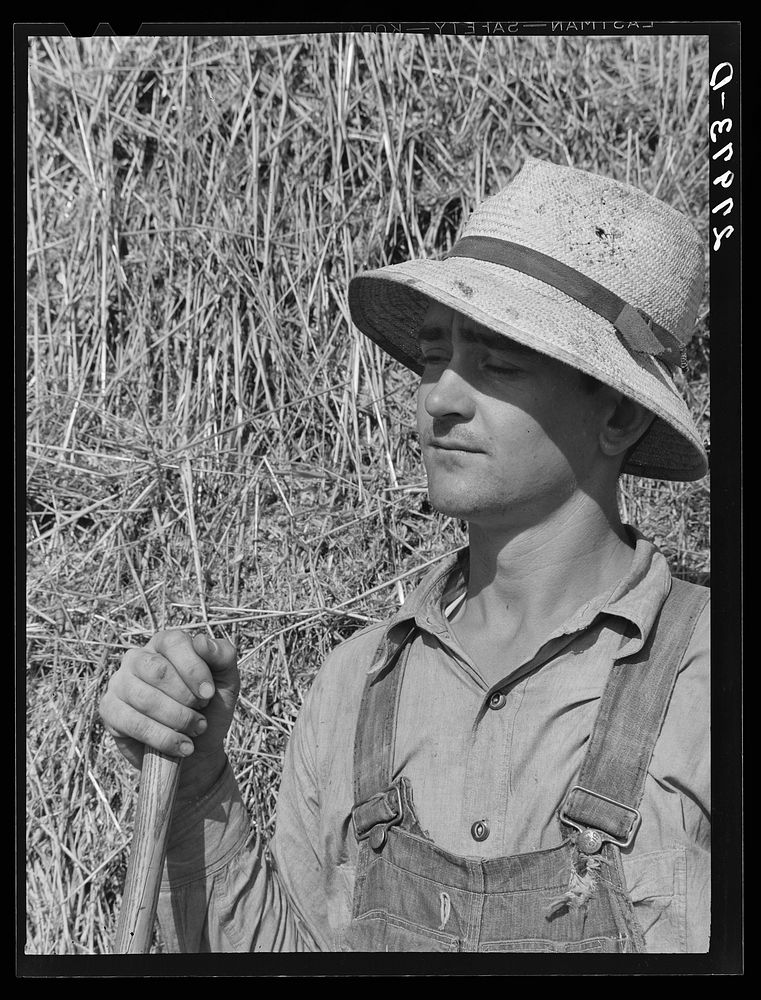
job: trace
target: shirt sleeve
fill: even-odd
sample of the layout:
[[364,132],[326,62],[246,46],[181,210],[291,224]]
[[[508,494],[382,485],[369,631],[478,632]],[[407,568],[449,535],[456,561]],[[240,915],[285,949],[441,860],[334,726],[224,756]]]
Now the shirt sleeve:
[[253,836],[249,816],[229,764],[220,778],[202,799],[184,804],[173,820],[157,915],[164,946],[169,952],[200,952],[307,951],[316,950],[315,941],[300,920],[260,839]]
[[700,617],[680,668],[669,708],[649,768],[646,796],[651,803],[646,824],[650,833],[647,848],[624,859],[627,885],[644,932],[648,953],[672,952],[705,953],[710,945],[711,912],[710,711],[710,603]]
[[334,852],[326,859],[326,828],[330,828],[330,809],[324,807],[335,802],[338,792],[318,764],[328,747],[333,754],[336,747],[336,684],[341,684],[341,718],[353,735],[363,684],[342,684],[341,658],[334,650],[315,677],[297,717],[286,748],[277,802],[275,832],[268,846],[252,834],[250,819],[229,763],[216,783],[202,799],[184,804],[173,819],[165,875],[158,907],[159,926],[169,949],[183,952],[330,951],[336,946],[331,931],[338,887],[343,905],[353,877]]
[[[305,928],[316,950],[329,951],[336,948],[333,934],[336,900],[341,898],[347,873],[346,857],[338,844],[344,842],[345,828],[336,829],[332,826],[330,805],[342,797],[329,778],[319,770],[320,747],[327,745],[333,750],[339,741],[338,729],[347,726],[353,732],[357,717],[349,706],[346,688],[339,704],[334,687],[334,657],[329,657],[316,677],[299,714],[287,747],[278,799],[276,826],[271,848],[273,863],[283,890],[287,895],[301,926]],[[337,704],[341,705],[341,717],[336,719],[335,708]],[[332,844],[332,849],[326,846],[326,840]]]

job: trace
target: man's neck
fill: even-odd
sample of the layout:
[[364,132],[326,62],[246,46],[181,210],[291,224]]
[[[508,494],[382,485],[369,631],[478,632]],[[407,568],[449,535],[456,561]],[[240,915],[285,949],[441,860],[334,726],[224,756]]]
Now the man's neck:
[[588,497],[577,495],[538,524],[512,529],[470,524],[470,568],[466,602],[455,618],[469,630],[504,639],[520,638],[539,639],[557,627],[587,601],[614,588],[630,567],[633,551],[625,529],[616,514],[605,513]]

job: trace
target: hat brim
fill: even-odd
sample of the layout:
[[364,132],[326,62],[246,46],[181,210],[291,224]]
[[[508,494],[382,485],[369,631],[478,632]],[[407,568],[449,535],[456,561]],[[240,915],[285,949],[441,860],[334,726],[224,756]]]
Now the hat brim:
[[357,275],[349,284],[349,303],[352,319],[359,330],[418,375],[423,368],[415,336],[431,301],[438,302],[511,339],[584,372],[640,403],[656,416],[652,424],[630,454],[621,472],[648,478],[690,482],[703,477],[708,471],[707,455],[691,415],[666,366],[650,356],[632,352],[618,336],[612,324],[554,287],[503,265],[457,257],[440,260],[413,260]]

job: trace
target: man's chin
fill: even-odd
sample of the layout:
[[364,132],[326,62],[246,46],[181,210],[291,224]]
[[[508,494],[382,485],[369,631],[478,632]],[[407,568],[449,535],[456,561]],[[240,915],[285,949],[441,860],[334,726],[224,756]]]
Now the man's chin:
[[511,505],[506,496],[474,490],[463,484],[459,491],[428,481],[428,500],[431,508],[441,515],[467,522],[472,525],[502,525],[506,519],[511,520],[510,513]]
[[468,501],[468,498],[461,494],[453,495],[447,491],[432,489],[429,484],[428,498],[431,508],[440,514],[454,518],[468,520],[475,512],[473,503]]

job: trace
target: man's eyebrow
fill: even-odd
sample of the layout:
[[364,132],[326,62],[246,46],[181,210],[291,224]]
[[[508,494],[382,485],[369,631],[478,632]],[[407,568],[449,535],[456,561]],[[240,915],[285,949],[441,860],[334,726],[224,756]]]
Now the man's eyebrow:
[[469,343],[474,343],[492,349],[518,354],[534,354],[533,350],[507,337],[487,329],[470,330],[466,328],[460,331],[462,339]]
[[440,341],[445,339],[446,335],[445,331],[439,327],[420,327],[415,333],[415,338],[418,343],[427,342],[427,343]]
[[[461,338],[469,343],[477,344],[492,349],[528,356],[536,354],[535,350],[498,333],[484,328],[475,330],[465,329],[460,331]],[[418,329],[416,336],[418,344],[424,343],[434,343],[447,338],[447,332],[436,326],[425,326]]]

